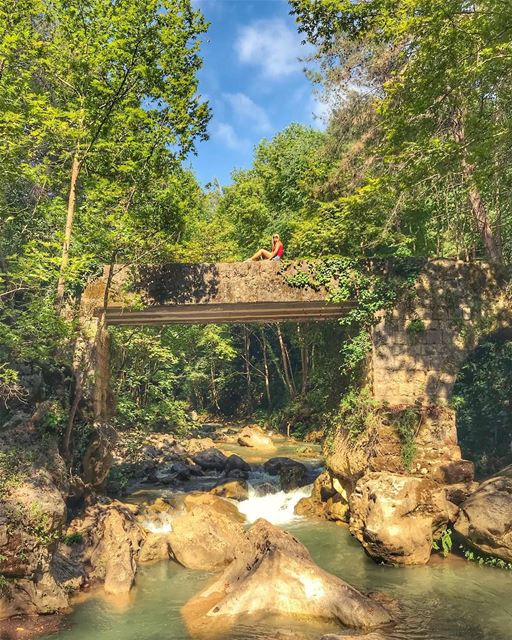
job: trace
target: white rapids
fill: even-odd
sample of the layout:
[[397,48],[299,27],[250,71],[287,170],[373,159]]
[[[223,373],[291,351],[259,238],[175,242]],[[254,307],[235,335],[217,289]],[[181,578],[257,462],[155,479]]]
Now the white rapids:
[[287,492],[283,491],[261,495],[256,488],[249,486],[249,498],[240,502],[237,505],[240,512],[245,516],[248,523],[254,523],[258,518],[263,518],[275,525],[282,525],[302,518],[294,513],[294,509],[299,500],[303,498],[311,496],[312,485],[308,485]]

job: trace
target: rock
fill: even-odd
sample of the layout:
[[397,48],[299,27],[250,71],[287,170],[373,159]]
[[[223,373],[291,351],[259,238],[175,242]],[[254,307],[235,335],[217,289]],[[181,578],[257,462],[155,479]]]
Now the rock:
[[184,506],[187,511],[190,511],[197,506],[203,507],[213,512],[223,515],[236,522],[244,522],[245,520],[244,516],[240,513],[235,505],[221,497],[215,496],[210,493],[198,492],[194,492],[186,495],[184,499]]
[[136,571],[136,560],[145,535],[143,529],[129,509],[125,508],[121,502],[113,501],[108,504],[97,504],[87,509],[82,517],[73,521],[72,528],[83,537],[83,541],[80,556],[82,562],[88,569],[88,579],[104,581],[104,592],[115,595],[128,593],[134,582]]
[[165,533],[148,533],[148,534],[141,547],[138,559],[140,563],[152,562],[162,560],[169,559],[170,555],[170,545],[169,534]]
[[472,483],[474,476],[474,462],[460,459],[442,463],[431,467],[429,477],[441,484],[454,485],[464,483]]
[[455,530],[471,547],[501,559],[507,562],[512,562],[512,478],[504,476],[496,476],[482,483],[475,493],[460,505],[460,514],[455,524]]
[[369,473],[359,480],[349,500],[350,510],[350,530],[371,557],[380,562],[405,565],[424,564],[430,559],[433,541],[443,529],[449,520],[448,506],[443,488],[429,479],[404,476],[382,472]]
[[269,482],[261,482],[253,485],[254,488],[258,496],[261,496],[279,493],[280,489],[277,485]]
[[266,461],[263,466],[266,472],[272,475],[279,475],[282,489],[287,491],[304,485],[306,480],[307,472],[305,465],[289,458],[283,457],[275,457]]
[[209,508],[205,505],[197,504],[191,508],[187,513],[174,519],[172,524],[173,530],[168,534],[172,558],[184,566],[191,569],[209,571],[217,571],[222,569],[234,559],[234,549],[243,539],[244,533],[241,524],[229,516]]
[[437,479],[443,483],[447,481],[452,483],[471,480],[472,464],[461,460],[461,453],[457,441],[457,435],[454,411],[447,408],[427,407],[421,417],[415,441],[416,453],[410,470],[405,468],[402,460],[400,439],[395,427],[381,417],[377,419],[366,429],[355,437],[345,429],[339,428],[324,449],[326,465],[332,476],[336,477],[349,496],[359,479],[368,472],[385,472],[393,474],[406,474]]
[[57,583],[68,593],[72,591],[77,591],[84,585],[86,578],[86,572],[81,562],[76,553],[76,549],[62,543],[58,545],[58,549],[52,559],[51,572]]
[[213,471],[223,471],[225,468],[228,460],[224,453],[214,447],[210,447],[192,456],[193,461],[204,470]]
[[281,530],[260,518],[246,534],[236,550],[234,559],[217,580],[185,605],[183,613],[192,635],[206,625],[210,633],[219,633],[217,626],[229,626],[234,620],[262,612],[266,614],[287,614],[313,618],[334,620],[344,625],[360,628],[374,628],[392,621],[387,610],[340,579],[324,571],[313,562],[305,546],[290,534]]
[[225,475],[230,476],[235,471],[240,471],[248,476],[248,475],[251,470],[251,466],[244,460],[239,456],[235,454],[229,456],[225,468]]
[[468,482],[466,483],[459,483],[446,486],[445,490],[447,499],[452,503],[459,506],[473,493],[477,490],[479,486],[479,482]]
[[211,494],[225,498],[237,500],[244,500],[248,498],[248,483],[244,480],[229,480],[220,483],[210,490]]
[[238,435],[238,444],[248,447],[267,450],[271,450],[275,449],[275,446],[271,439],[260,427],[254,426],[250,427],[249,426],[243,428]]
[[300,499],[297,503],[294,508],[294,512],[296,515],[315,518],[325,518],[325,503],[323,503],[310,497],[305,497]]
[[192,474],[189,465],[181,461],[179,461],[172,464],[169,470],[171,474],[174,474],[177,479],[180,480],[185,481],[189,480]]
[[208,438],[192,438],[186,441],[185,445],[187,453],[191,456],[193,456],[205,450],[215,447],[215,443],[211,438],[207,437]]
[[[5,579],[0,592],[0,620],[16,615],[52,614],[68,608],[69,600],[67,592],[53,575],[53,570],[58,568],[54,558],[58,548],[57,540],[61,537],[67,515],[65,497],[69,489],[63,462],[55,443],[50,439],[43,452],[38,446],[38,437],[32,425],[16,421],[18,432],[0,431],[0,449],[6,452],[7,460],[12,456],[11,462],[0,469],[3,485],[0,491],[0,576]],[[8,474],[10,470],[14,474],[11,482]]]
[[306,497],[299,500],[295,507],[294,512],[298,515],[315,518],[319,518],[336,522],[348,522],[349,518],[349,505],[343,500],[341,496],[330,497],[325,503],[313,497]]
[[146,505],[145,508],[148,511],[156,513],[166,513],[170,512],[174,510],[174,506],[163,498],[161,497],[155,499],[154,502]]

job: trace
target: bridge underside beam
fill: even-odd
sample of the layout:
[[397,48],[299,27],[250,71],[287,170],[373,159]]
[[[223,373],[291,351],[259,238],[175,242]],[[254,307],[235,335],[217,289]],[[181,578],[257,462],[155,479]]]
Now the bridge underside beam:
[[131,310],[126,308],[111,306],[107,307],[105,320],[108,325],[128,326],[145,325],[190,324],[202,324],[267,323],[288,321],[293,322],[321,321],[332,320],[345,315],[352,307],[351,303],[334,304],[323,301],[312,301],[308,302],[254,302],[250,303],[196,304],[153,306],[140,310]]

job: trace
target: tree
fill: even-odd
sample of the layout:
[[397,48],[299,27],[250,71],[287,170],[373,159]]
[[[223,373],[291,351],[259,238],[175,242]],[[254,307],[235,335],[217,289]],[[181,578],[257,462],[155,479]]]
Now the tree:
[[422,0],[372,0],[368,2],[292,0],[291,4],[303,33],[325,53],[329,52],[339,35],[343,34],[368,52],[375,51],[376,42],[392,53],[394,61],[389,79],[382,85],[383,93],[376,106],[382,119],[383,136],[380,151],[398,192],[405,191],[428,202],[433,194],[450,192],[450,211],[464,208],[469,225],[477,234],[488,259],[499,262],[502,258],[502,245],[508,232],[510,213],[510,175],[503,170],[502,159],[509,151],[511,126],[509,114],[512,59],[510,52],[511,8],[509,4],[494,0],[470,3],[457,0],[426,2]]

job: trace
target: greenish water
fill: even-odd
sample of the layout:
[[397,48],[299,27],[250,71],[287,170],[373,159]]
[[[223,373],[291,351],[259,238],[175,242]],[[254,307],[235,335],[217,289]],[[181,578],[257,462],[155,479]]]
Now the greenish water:
[[[403,619],[397,626],[382,635],[391,640],[512,640],[512,573],[476,565],[459,559],[437,560],[429,566],[412,568],[391,568],[374,564],[351,537],[346,529],[327,523],[299,521],[285,527],[306,544],[317,563],[362,590],[381,591],[398,599],[402,605]],[[110,601],[97,594],[78,604],[59,633],[49,636],[49,640],[189,640],[188,634],[180,612],[184,603],[202,588],[211,577],[207,574],[186,570],[172,563],[162,563],[141,568],[137,578],[137,585],[126,604]],[[222,640],[250,640],[275,638],[277,631],[296,631],[306,640],[316,640],[325,632],[350,633],[332,625],[273,616],[263,619],[245,618],[227,635],[222,635]]]

